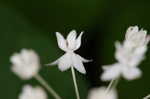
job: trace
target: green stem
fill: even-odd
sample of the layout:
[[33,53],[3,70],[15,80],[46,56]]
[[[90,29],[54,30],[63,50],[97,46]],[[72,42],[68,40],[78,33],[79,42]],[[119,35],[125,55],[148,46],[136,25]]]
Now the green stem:
[[115,81],[115,79],[111,80],[111,81],[106,89],[106,93],[108,93],[111,89],[113,85],[113,84]]
[[72,76],[74,84],[76,95],[77,99],[80,99],[79,91],[77,83],[75,73],[73,65],[71,68]]
[[150,98],[150,94],[146,96],[142,99],[149,99]]
[[61,98],[53,89],[49,84],[48,86],[48,84],[38,73],[35,77],[36,80],[47,89],[48,92],[56,99],[61,99]]
[[112,79],[107,88],[106,89],[106,93],[108,93],[112,88],[116,88],[116,86],[117,86],[119,82],[119,78],[115,79]]

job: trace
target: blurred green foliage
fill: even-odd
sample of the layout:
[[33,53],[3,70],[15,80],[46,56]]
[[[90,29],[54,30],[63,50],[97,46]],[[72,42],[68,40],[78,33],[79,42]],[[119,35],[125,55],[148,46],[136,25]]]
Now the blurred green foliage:
[[[19,51],[23,48],[30,48],[35,50],[39,55],[41,59],[42,68],[40,73],[53,87],[64,99],[75,99],[75,95],[70,71],[64,72],[63,73],[58,70],[56,66],[52,67],[47,67],[43,65],[46,64],[54,60],[63,55],[63,52],[58,48],[56,40],[55,33],[57,31],[62,32],[65,36],[70,30],[75,29],[79,32],[82,30],[86,31],[83,37],[83,45],[78,53],[79,53],[83,56],[94,59],[94,61],[85,66],[88,72],[87,76],[77,73],[77,77],[80,89],[81,99],[86,99],[88,92],[89,87],[101,86],[103,84],[99,81],[99,77],[101,73],[101,65],[106,64],[110,64],[115,62],[114,55],[114,42],[118,40],[122,41],[127,27],[131,25],[138,25],[150,31],[150,0],[140,0],[99,0],[0,0],[0,46],[1,44],[0,53],[0,99],[17,99],[23,85],[30,83],[34,85],[38,85],[39,83],[33,79],[29,81],[23,81],[21,80],[11,72],[9,58],[14,52]],[[140,66],[143,72],[143,77],[137,80],[133,81],[127,81],[121,80],[118,86],[119,93],[120,99],[138,99],[150,93],[150,82],[149,77],[150,61],[150,52],[147,53],[147,58]],[[49,99],[52,99],[51,95]]]

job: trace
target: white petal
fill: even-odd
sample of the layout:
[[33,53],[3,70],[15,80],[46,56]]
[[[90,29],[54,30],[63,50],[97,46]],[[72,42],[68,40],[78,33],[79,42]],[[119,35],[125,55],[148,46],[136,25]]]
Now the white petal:
[[21,58],[20,54],[16,53],[14,54],[10,57],[10,61],[14,64],[16,65],[17,64],[22,64]]
[[138,78],[141,77],[142,73],[141,70],[135,67],[128,67],[130,68],[127,67],[123,69],[123,77],[128,80],[133,80]]
[[115,48],[119,50],[120,48],[121,50],[122,46],[120,42],[118,41],[116,41],[115,44]]
[[[30,61],[31,57],[31,50],[22,49],[21,52],[21,57],[23,58],[21,58],[23,62],[28,63]],[[32,58],[33,58],[33,57],[32,56]]]
[[147,31],[143,30],[141,30],[137,33],[136,37],[137,36],[134,40],[134,42],[135,42],[140,46],[144,45],[146,43],[146,39]]
[[30,63],[31,65],[34,61],[35,64],[35,62],[39,63],[39,58],[37,54],[32,50],[30,49],[31,50],[23,49],[21,51],[21,57],[23,58],[21,58],[23,62]]
[[81,45],[81,40],[83,33],[82,31],[76,40],[76,46],[75,50],[79,49]]
[[83,64],[81,59],[76,55],[78,54],[72,54],[72,56],[73,66],[81,73],[86,74],[86,71]]
[[116,51],[115,52],[115,56],[116,60],[118,60],[119,61],[124,59],[124,56],[122,55],[124,51],[123,48],[123,47],[120,42],[116,41],[115,44]]
[[90,62],[93,60],[89,60],[84,58],[77,54],[76,55],[81,61],[85,63]]
[[150,40],[150,35],[147,35],[145,42],[146,46],[149,42]]
[[46,64],[47,66],[56,65],[58,64],[59,59],[57,59],[57,60],[50,63]]
[[68,69],[69,69],[72,64],[71,56],[70,53],[67,53],[63,55],[58,61],[58,67],[60,71],[64,71]]
[[[26,73],[26,71],[24,67],[21,67],[21,65],[14,66],[14,64],[11,68],[12,73],[13,72],[23,80],[27,80],[31,78],[32,76],[28,73]],[[30,71],[30,70],[29,69],[29,71]]]
[[76,37],[77,35],[75,30],[73,30],[68,34],[67,38],[68,48],[72,50],[76,48]]
[[58,32],[56,32],[56,35],[59,48],[63,50],[63,51],[67,51],[67,43],[63,36]]
[[147,50],[147,46],[141,46],[143,47],[136,48],[136,50],[132,53],[133,55],[131,59],[130,60],[130,66],[137,67],[141,62],[142,61],[143,61],[145,57],[145,53]]
[[107,65],[103,66],[104,71],[102,75],[101,76],[101,80],[105,81],[109,81],[113,79],[115,79],[119,77],[121,72],[121,68],[120,64],[116,63],[117,64]]
[[138,26],[130,26],[127,30],[125,37],[127,39],[129,39],[135,35],[135,33],[139,31],[139,30]]

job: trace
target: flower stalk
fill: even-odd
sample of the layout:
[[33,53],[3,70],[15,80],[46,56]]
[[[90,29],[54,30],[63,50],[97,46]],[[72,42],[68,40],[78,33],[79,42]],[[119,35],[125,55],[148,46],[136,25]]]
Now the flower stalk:
[[56,99],[61,99],[61,98],[50,85],[38,74],[37,74],[34,78],[42,85],[46,88],[49,93]]
[[150,98],[150,94],[146,96],[142,99],[149,99]]
[[72,66],[71,68],[72,76],[74,84],[74,86],[76,94],[77,99],[80,99],[79,91],[76,79],[75,70],[74,72],[74,67]]
[[106,93],[108,93],[111,89],[115,81],[115,79],[111,80],[111,81],[106,89]]
[[112,79],[107,88],[106,89],[106,93],[110,92],[112,89],[116,88],[117,84],[118,86],[119,78],[115,79]]

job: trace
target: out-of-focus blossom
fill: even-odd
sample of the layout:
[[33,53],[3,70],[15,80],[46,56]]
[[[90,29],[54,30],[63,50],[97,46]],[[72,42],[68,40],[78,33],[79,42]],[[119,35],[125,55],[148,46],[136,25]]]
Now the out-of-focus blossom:
[[137,67],[145,57],[145,53],[147,50],[147,45],[150,39],[149,35],[148,37],[147,35],[147,31],[143,30],[139,30],[137,26],[132,27],[132,26],[127,29],[127,30],[124,42],[121,44],[120,42],[116,42],[115,44],[116,48],[115,57],[118,62],[111,65],[109,65],[103,66],[104,72],[101,77],[101,78],[103,81],[107,81],[118,78],[119,76],[123,76],[124,78],[128,80],[132,80],[140,77],[142,74],[141,70]]
[[40,62],[38,55],[32,50],[22,49],[20,53],[16,53],[11,56],[10,60],[12,64],[11,70],[17,75],[24,80],[27,80],[31,78],[37,74],[40,68],[40,64],[39,60]]
[[48,99],[47,96],[46,92],[40,87],[39,86],[35,87],[33,87],[29,85],[25,85],[23,88],[23,89],[20,95],[19,94],[19,99]]
[[59,69],[62,71],[64,71],[68,69],[72,66],[78,70],[79,72],[84,74],[86,73],[83,63],[89,62],[90,61],[85,59],[79,55],[73,52],[78,49],[79,49],[79,48],[81,45],[81,39],[83,32],[81,32],[79,36],[77,37],[79,38],[76,38],[77,34],[75,30],[74,30],[72,31],[71,31],[67,37],[66,41],[63,36],[58,32],[56,32],[56,35],[59,48],[66,52],[64,55],[55,61],[47,65],[55,65],[57,64]]
[[117,97],[117,93],[116,90],[112,89],[108,92],[106,92],[106,88],[105,87],[101,87],[99,88],[95,88],[90,91],[88,95],[88,99],[117,99],[118,95]]

